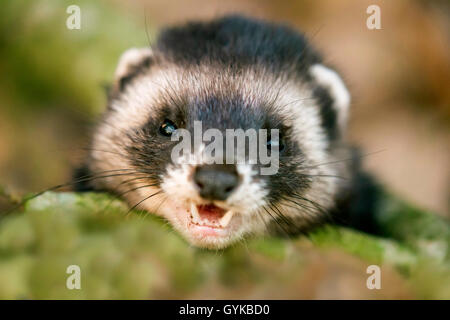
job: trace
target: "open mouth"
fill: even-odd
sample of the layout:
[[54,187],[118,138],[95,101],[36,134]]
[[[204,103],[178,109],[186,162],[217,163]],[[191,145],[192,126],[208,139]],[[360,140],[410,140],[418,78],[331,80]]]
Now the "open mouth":
[[222,229],[226,228],[229,224],[234,214],[233,210],[226,210],[215,205],[216,204],[197,205],[192,202],[190,211],[191,213],[191,222],[193,225],[206,227],[216,229]]

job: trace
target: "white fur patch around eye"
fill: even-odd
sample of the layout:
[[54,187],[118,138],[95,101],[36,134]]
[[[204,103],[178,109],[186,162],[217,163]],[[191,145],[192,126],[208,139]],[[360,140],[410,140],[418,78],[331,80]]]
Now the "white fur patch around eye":
[[347,122],[349,110],[350,102],[350,95],[343,81],[337,72],[320,64],[315,64],[310,68],[310,72],[313,77],[317,82],[320,85],[327,89],[334,101],[333,106],[337,112],[338,116],[338,123],[340,128],[345,128]]

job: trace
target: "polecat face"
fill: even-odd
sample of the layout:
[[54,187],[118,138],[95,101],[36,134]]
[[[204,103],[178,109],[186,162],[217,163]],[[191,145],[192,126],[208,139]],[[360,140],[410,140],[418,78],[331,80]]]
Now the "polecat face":
[[[349,96],[337,73],[321,64],[319,57],[309,48],[303,37],[287,28],[238,17],[227,17],[213,22],[192,24],[164,31],[153,49],[130,49],[121,57],[116,73],[116,78],[108,109],[94,135],[88,165],[91,173],[114,173],[107,178],[94,180],[94,188],[112,190],[125,198],[131,205],[165,217],[192,245],[210,248],[222,248],[248,235],[276,231],[284,233],[295,233],[323,220],[343,185],[339,177],[345,174],[345,167],[336,160],[346,156],[347,150],[342,138],[346,120]],[[248,154],[252,149],[251,143],[225,150],[220,158],[224,161],[213,161],[205,155],[213,139],[204,139],[204,133],[209,129],[223,137],[226,146],[226,131],[233,129],[265,131],[268,136],[258,136],[258,146],[266,146],[270,156],[272,148],[277,157],[275,173],[263,174],[263,169],[271,165],[266,163],[243,161],[226,162],[229,152],[244,151]],[[174,157],[174,148],[180,143],[173,136],[182,131],[189,134],[193,141],[200,123],[202,142],[191,146],[184,157]],[[270,129],[278,129],[278,139],[273,139]]]

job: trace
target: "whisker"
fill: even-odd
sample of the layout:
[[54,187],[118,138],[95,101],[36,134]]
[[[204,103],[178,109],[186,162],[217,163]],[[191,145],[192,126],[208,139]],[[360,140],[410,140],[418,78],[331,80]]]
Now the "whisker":
[[114,170],[108,170],[94,174],[82,176],[82,177],[73,181],[66,183],[57,185],[46,189],[30,196],[23,199],[15,206],[6,212],[6,215],[16,210],[27,202],[37,197],[38,197],[47,192],[54,191],[59,189],[77,184],[81,182],[87,181],[91,181],[103,178],[118,176],[125,176],[133,173],[122,173],[107,175],[101,175],[108,172],[119,172],[125,170],[131,170],[129,169],[116,169]]
[[126,216],[138,206],[143,202],[149,199],[154,196],[159,194],[162,193],[162,190],[160,190],[147,197],[143,199],[134,205],[127,211]]
[[269,230],[270,228],[266,221],[262,215],[259,209],[257,212],[257,213],[265,225],[266,226],[266,230]]
[[[129,183],[137,180],[144,179],[151,179],[151,176],[140,176],[142,177],[137,177],[130,179],[125,180],[123,181],[119,184],[118,184],[116,188],[120,187],[121,185]],[[143,172],[142,172],[142,174],[147,174]]]
[[269,214],[275,223],[277,223],[277,224],[281,229],[282,230],[286,233],[287,236],[289,236],[289,233],[277,219],[270,213],[266,207],[266,206],[261,207]]
[[288,221],[291,219],[287,217],[279,210],[279,208],[273,203],[269,205],[269,208],[279,217],[280,217],[285,224],[290,227],[291,225],[292,227],[292,221]]
[[[165,196],[164,198],[158,206],[155,211],[154,213],[156,216],[159,209],[162,205],[168,198],[168,196]],[[145,210],[146,212],[143,217],[142,219],[145,219],[150,213],[149,211]],[[168,224],[169,226],[171,225],[169,224]]]
[[[138,190],[143,188],[155,186],[158,184],[156,183],[152,184],[150,184],[137,187],[131,189],[123,192],[117,195],[118,198],[122,198],[123,196],[124,195],[130,192]],[[111,199],[108,204],[103,208],[101,212],[103,213],[104,212],[108,209],[111,204],[115,199]]]
[[[320,209],[322,208],[317,208],[316,206],[312,207],[309,206],[303,203],[299,203],[299,202],[294,200],[289,197],[283,197],[284,200],[296,205],[296,207],[290,206],[288,206],[294,209],[299,209],[299,207],[305,210],[306,211],[302,211],[305,213],[311,218],[313,219],[317,213],[317,209],[320,213],[321,212],[324,214],[328,214]],[[293,196],[298,200],[303,200],[303,202],[305,198],[301,197],[300,199],[294,195],[290,195]]]
[[314,178],[315,177],[323,177],[336,178],[345,180],[349,180],[349,178],[347,177],[345,177],[334,175],[319,174],[315,175],[305,174],[301,174],[302,177]]
[[312,166],[308,166],[303,168],[309,169],[316,168],[323,165],[334,164],[347,161],[351,161],[357,159],[361,159],[361,158],[376,154],[381,152],[386,151],[386,149],[382,149],[382,150],[375,151],[370,153],[360,155],[349,158],[339,160],[328,162],[323,163]]

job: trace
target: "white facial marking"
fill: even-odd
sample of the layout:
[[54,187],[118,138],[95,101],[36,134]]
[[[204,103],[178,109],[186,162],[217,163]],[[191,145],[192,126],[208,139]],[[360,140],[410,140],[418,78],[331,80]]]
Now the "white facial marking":
[[136,48],[131,48],[124,52],[120,58],[118,65],[115,72],[115,79],[119,79],[127,75],[131,67],[138,65],[146,58],[152,56],[152,50],[148,48],[142,48],[140,49]]
[[311,75],[314,77],[318,84],[328,89],[334,101],[333,107],[336,109],[338,116],[338,122],[341,129],[345,128],[347,121],[349,111],[350,99],[350,95],[344,83],[339,75],[333,70],[328,68],[321,64],[315,64],[310,69]]

